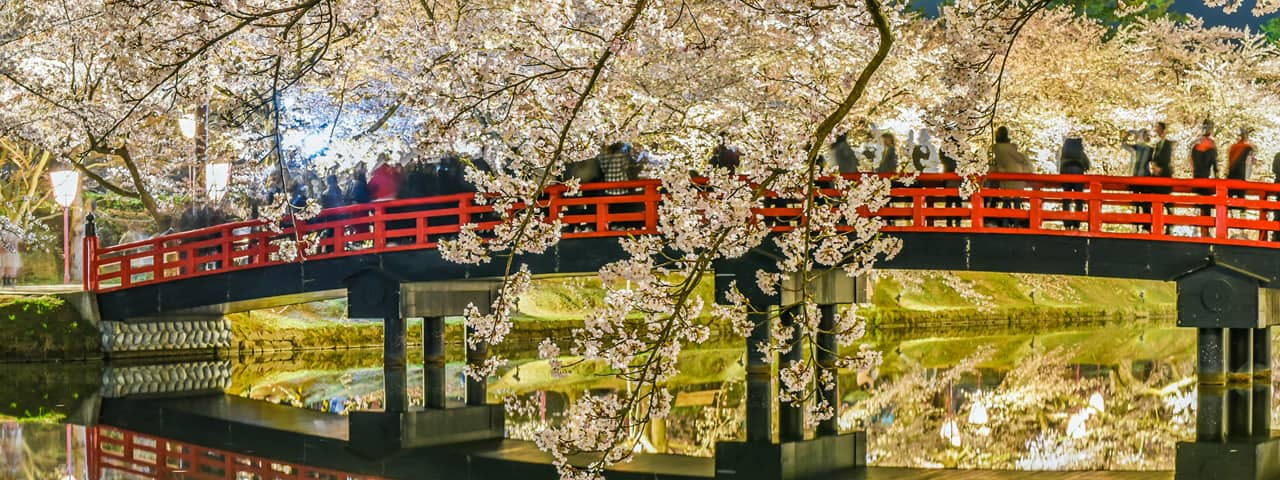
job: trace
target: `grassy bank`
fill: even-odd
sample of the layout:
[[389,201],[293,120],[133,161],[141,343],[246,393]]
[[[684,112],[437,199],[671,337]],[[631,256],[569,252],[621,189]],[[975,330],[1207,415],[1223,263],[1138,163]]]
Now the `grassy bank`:
[[86,321],[82,320],[73,307],[59,298],[47,296],[26,297],[0,297],[0,339],[0,360],[15,361],[79,360],[100,357],[100,332]]

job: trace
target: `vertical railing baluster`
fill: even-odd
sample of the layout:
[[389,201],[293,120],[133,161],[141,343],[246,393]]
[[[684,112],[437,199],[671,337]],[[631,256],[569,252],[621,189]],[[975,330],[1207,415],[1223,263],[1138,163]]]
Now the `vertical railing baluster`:
[[971,224],[970,228],[979,229],[983,227],[984,223],[984,217],[985,201],[983,191],[980,189],[972,194],[969,199],[970,207],[970,216]]
[[1224,239],[1228,238],[1228,211],[1227,204],[1229,197],[1225,186],[1218,184],[1215,188],[1213,200],[1214,204],[1214,238],[1219,239]]
[[918,188],[912,194],[912,227],[919,228],[926,226],[924,209],[926,204],[924,195],[926,191],[922,188]]
[[651,182],[645,186],[645,233],[654,234],[658,234],[658,222],[659,204],[661,200],[659,189],[659,183],[655,182]]
[[[552,188],[547,190],[548,197],[547,204],[547,216],[546,220],[550,223],[562,218],[561,217],[561,213],[563,208],[561,204],[563,190],[559,188]],[[561,225],[562,230],[566,226],[562,220]]]
[[1101,217],[1102,204],[1101,197],[1101,183],[1096,180],[1091,180],[1088,184],[1088,190],[1089,194],[1087,219],[1089,224],[1088,231],[1092,233],[1098,233],[1102,232]]

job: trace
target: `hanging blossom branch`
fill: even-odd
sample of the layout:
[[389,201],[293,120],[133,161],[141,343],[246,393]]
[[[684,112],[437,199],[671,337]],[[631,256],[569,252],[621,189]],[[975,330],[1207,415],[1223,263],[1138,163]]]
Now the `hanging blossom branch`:
[[[665,198],[659,208],[659,236],[621,240],[628,258],[605,266],[599,273],[606,290],[604,306],[585,317],[583,327],[574,331],[570,354],[608,365],[610,373],[638,386],[631,393],[584,397],[570,407],[564,424],[543,430],[535,439],[541,448],[552,453],[562,478],[598,478],[608,466],[629,458],[650,420],[668,415],[673,397],[663,385],[678,372],[677,361],[685,344],[699,344],[709,339],[712,323],[732,324],[740,335],[747,335],[752,326],[746,317],[756,306],[734,289],[729,304],[708,308],[694,293],[713,271],[714,261],[740,257],[761,246],[773,226],[756,212],[768,200],[780,199],[804,204],[800,227],[773,240],[782,253],[775,272],[758,271],[760,288],[776,294],[781,278],[793,275],[807,280],[821,274],[813,259],[815,245],[832,251],[816,256],[828,269],[842,266],[855,275],[869,267],[876,257],[895,253],[900,242],[878,235],[879,223],[862,217],[860,209],[877,210],[887,199],[888,180],[874,177],[859,181],[835,178],[835,188],[847,191],[834,202],[816,200],[824,196],[815,185],[822,174],[817,147],[812,149],[801,168],[767,168],[743,173],[713,167],[700,182],[689,177],[688,171],[704,169],[698,162],[677,158],[660,173]],[[865,9],[874,22],[881,43],[842,103],[817,127],[812,144],[820,146],[861,98],[872,76],[888,56],[893,37],[877,0],[867,0]],[[796,402],[834,384],[835,372],[825,371],[815,383],[816,356],[808,361],[786,367],[783,397]],[[784,308],[804,308],[798,328],[806,328],[805,342],[813,344],[818,334],[817,314],[807,282],[802,282],[801,302]],[[856,315],[845,313],[837,326],[839,340],[847,347],[862,335]],[[573,365],[559,365],[560,347],[548,339],[540,347],[540,355],[559,369]],[[878,357],[865,350],[840,362],[841,367],[876,364]],[[820,402],[809,417],[813,423],[832,416],[835,408]],[[754,346],[768,354],[804,346],[785,342]],[[587,459],[576,465],[570,463],[570,457]]]
[[[855,181],[840,176],[831,167],[825,172],[819,160],[820,150],[835,129],[862,98],[872,77],[883,65],[893,45],[893,34],[877,0],[867,0],[864,5],[879,38],[875,53],[863,68],[843,101],[815,129],[813,142],[807,153],[803,181],[799,186],[803,214],[796,229],[775,237],[774,242],[783,257],[774,264],[778,273],[758,275],[757,286],[764,292],[778,291],[787,276],[798,279],[794,293],[796,304],[780,306],[781,310],[796,309],[795,324],[788,326],[778,324],[770,343],[752,346],[761,354],[770,357],[809,347],[805,360],[780,366],[782,401],[794,409],[810,405],[805,416],[808,427],[835,416],[836,405],[831,405],[818,393],[836,387],[837,372],[819,365],[818,355],[825,352],[838,357],[837,365],[867,369],[879,363],[879,356],[865,348],[851,357],[828,349],[817,342],[819,334],[838,335],[838,346],[847,347],[862,336],[864,330],[853,305],[839,316],[832,332],[820,329],[820,313],[812,291],[813,283],[833,269],[843,266],[846,274],[855,277],[869,270],[879,256],[893,257],[901,247],[901,241],[878,234],[882,222],[861,217],[859,210],[875,211],[887,204],[889,179],[868,176]],[[832,189],[823,191],[821,177],[832,177]],[[794,329],[800,329],[799,340],[793,341]]]
[[[470,305],[464,313],[469,327],[474,334],[467,337],[468,348],[475,350],[480,344],[501,344],[511,327],[511,316],[515,313],[517,300],[529,288],[531,277],[526,264],[516,265],[516,257],[523,254],[544,252],[558,241],[562,225],[559,218],[544,220],[545,210],[540,207],[539,199],[563,168],[566,143],[580,112],[595,90],[611,58],[627,39],[647,5],[649,0],[640,0],[635,3],[627,20],[609,40],[592,67],[590,75],[556,136],[556,147],[545,164],[533,167],[541,173],[532,181],[484,172],[472,166],[467,169],[466,178],[481,187],[480,192],[499,192],[496,197],[477,193],[476,202],[482,204],[491,204],[502,217],[502,222],[493,230],[494,238],[485,243],[473,225],[464,226],[457,239],[441,241],[440,250],[443,258],[460,263],[476,263],[490,261],[486,249],[504,252],[505,260],[503,282],[489,314],[482,314],[476,305]],[[466,374],[477,379],[487,378],[503,363],[499,356],[491,355],[480,369],[468,364]]]

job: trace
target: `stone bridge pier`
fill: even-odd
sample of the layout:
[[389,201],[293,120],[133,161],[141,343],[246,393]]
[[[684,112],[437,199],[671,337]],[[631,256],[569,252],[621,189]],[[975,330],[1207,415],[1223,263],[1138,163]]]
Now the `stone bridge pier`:
[[[465,406],[452,407],[447,403],[445,365],[445,316],[455,316],[473,302],[484,314],[497,296],[498,283],[482,281],[459,281],[406,283],[381,270],[367,269],[347,279],[349,318],[375,319],[384,322],[384,412],[352,411],[349,418],[350,447],[365,456],[380,457],[405,449],[504,437],[504,408],[501,404],[487,405],[487,382],[467,378]],[[411,318],[422,318],[424,365],[424,408],[409,407],[407,364],[407,320]],[[485,346],[467,350],[467,363],[481,365],[486,359]]]
[[1197,361],[1198,389],[1195,442],[1181,442],[1176,446],[1176,480],[1223,479],[1280,479],[1280,438],[1273,438],[1270,423],[1272,390],[1271,363],[1271,326],[1280,322],[1280,290],[1265,287],[1272,279],[1211,258],[1207,264],[1177,278],[1178,326],[1197,329]]
[[[766,357],[755,348],[758,343],[771,341],[772,323],[791,324],[796,320],[797,310],[787,307],[800,301],[794,296],[800,287],[800,281],[792,279],[784,283],[780,294],[768,295],[756,286],[755,272],[765,264],[761,261],[738,260],[721,262],[715,266],[717,301],[723,301],[731,283],[736,282],[737,289],[750,300],[754,327],[746,342],[747,372],[746,442],[721,442],[716,445],[715,479],[789,480],[821,476],[832,472],[866,466],[866,432],[839,434],[836,417],[821,422],[811,431],[805,427],[805,409],[778,403],[777,389],[780,382],[775,373],[779,367],[802,359],[804,352],[797,348],[785,354],[784,358]],[[839,305],[861,300],[856,293],[864,290],[858,282],[837,270],[812,281],[808,288],[820,307],[820,332],[817,342],[821,350],[817,355],[820,367],[838,375],[836,364],[835,314]],[[840,388],[822,391],[825,399],[838,410],[841,402]],[[787,341],[798,341],[800,329],[795,329],[796,337]]]

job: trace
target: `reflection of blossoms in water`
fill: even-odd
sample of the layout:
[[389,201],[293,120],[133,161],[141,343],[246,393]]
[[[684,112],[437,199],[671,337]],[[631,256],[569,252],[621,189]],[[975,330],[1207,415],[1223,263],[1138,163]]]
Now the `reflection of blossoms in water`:
[[891,382],[880,385],[867,398],[845,408],[840,422],[843,427],[866,425],[869,441],[869,463],[880,466],[1053,470],[1103,469],[1144,470],[1166,469],[1173,459],[1175,443],[1194,432],[1194,393],[1184,393],[1190,382],[1191,362],[1153,362],[1149,367],[1139,362],[1104,365],[1083,365],[1075,351],[1059,349],[1019,356],[1006,372],[977,367],[1000,362],[993,351],[979,350],[946,370],[912,366]]
[[1026,442],[1026,453],[1014,463],[1017,470],[1089,470],[1095,463],[1096,446],[1082,450],[1079,442],[1069,436],[1065,436],[1056,431],[1048,430],[1037,437]]

